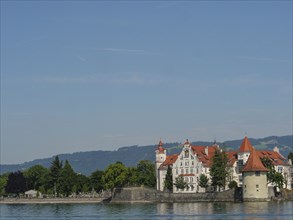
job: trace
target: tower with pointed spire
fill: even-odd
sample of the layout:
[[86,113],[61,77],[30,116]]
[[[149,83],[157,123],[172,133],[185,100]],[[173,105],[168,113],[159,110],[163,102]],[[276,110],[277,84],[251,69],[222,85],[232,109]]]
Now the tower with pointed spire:
[[240,147],[238,154],[238,162],[239,166],[241,166],[245,165],[248,159],[250,154],[253,149],[253,147],[249,140],[247,136],[246,135]]
[[258,200],[267,200],[268,198],[267,174],[268,170],[262,163],[256,151],[255,151],[253,147],[252,150],[248,159],[243,169],[242,168],[243,182],[243,200],[245,201]]
[[162,187],[162,179],[160,175],[159,169],[162,164],[166,159],[166,150],[167,149],[163,148],[163,144],[162,140],[160,140],[156,150],[155,152],[156,154],[156,160],[155,164],[156,170],[156,175],[157,189],[161,189]]

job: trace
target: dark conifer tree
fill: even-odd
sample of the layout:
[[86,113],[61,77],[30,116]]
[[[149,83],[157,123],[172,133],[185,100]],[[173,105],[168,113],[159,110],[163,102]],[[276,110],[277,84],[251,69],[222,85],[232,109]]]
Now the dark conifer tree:
[[56,195],[56,192],[58,197],[59,193],[59,186],[58,181],[60,177],[60,172],[62,168],[62,162],[60,161],[58,156],[56,156],[52,163],[50,167],[50,176],[49,174],[50,180],[50,184],[53,189],[53,191]]
[[168,166],[165,180],[164,184],[164,188],[169,191],[172,192],[173,190],[173,179],[171,166]]
[[13,193],[18,195],[25,192],[27,188],[26,185],[26,180],[22,172],[20,171],[15,171],[17,172],[10,173],[8,177],[7,183],[5,189],[6,193]]
[[226,180],[228,176],[228,167],[227,169],[228,161],[227,155],[225,152],[221,152],[218,150],[214,152],[216,153],[215,154],[212,159],[212,165],[210,171],[211,178],[212,182],[212,186],[217,187],[219,191],[221,187],[225,188],[226,184]]

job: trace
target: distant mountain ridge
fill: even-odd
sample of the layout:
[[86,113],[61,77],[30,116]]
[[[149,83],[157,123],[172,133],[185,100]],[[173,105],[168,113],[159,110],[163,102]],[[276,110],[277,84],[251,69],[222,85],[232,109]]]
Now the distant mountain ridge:
[[[84,174],[85,175],[89,175],[97,169],[104,170],[108,165],[117,161],[121,161],[127,166],[135,166],[141,160],[146,160],[155,161],[155,152],[157,145],[140,146],[134,145],[136,146],[122,147],[117,150],[109,151],[97,151],[79,152],[68,154],[59,154],[59,159],[63,161],[68,160],[72,166],[75,172]],[[256,149],[271,150],[276,146],[278,146],[281,154],[287,158],[287,155],[292,151],[293,145],[293,135],[289,135],[285,136],[271,136],[257,139],[253,138],[248,138]],[[26,169],[37,164],[41,165],[49,168],[55,156],[51,157],[42,159],[38,159],[20,164],[10,165],[0,165],[0,174]],[[225,151],[237,150],[241,144],[243,139],[238,140],[234,140],[218,143]],[[167,154],[174,154],[181,151],[181,143],[165,143],[164,146],[167,150]],[[213,144],[213,142],[197,141],[191,143],[194,145],[209,146]],[[132,158],[128,156],[132,154]]]

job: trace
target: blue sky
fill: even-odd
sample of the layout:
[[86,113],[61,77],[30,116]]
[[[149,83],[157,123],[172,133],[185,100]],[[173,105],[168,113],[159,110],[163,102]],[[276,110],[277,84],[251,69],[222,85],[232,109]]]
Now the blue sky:
[[41,1],[1,1],[1,164],[17,163],[64,153],[93,150],[112,150],[122,146],[157,144],[160,138],[165,142],[182,142],[187,138],[192,141],[204,140],[208,141],[219,140],[240,139],[247,135],[251,137],[263,137],[271,135],[285,135],[292,134],[292,1],[182,1],[148,1],[144,2],[96,1]]

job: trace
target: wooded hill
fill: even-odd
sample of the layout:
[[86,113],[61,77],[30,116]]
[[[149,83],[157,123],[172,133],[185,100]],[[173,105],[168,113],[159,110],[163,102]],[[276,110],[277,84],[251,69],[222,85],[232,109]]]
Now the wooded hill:
[[[97,169],[103,170],[110,164],[120,161],[127,166],[136,166],[139,161],[146,160],[155,161],[155,155],[156,145],[141,146],[137,146],[122,147],[117,150],[111,151],[98,151],[78,152],[70,154],[62,154],[58,155],[61,161],[68,160],[75,172],[84,174],[85,175],[89,175]],[[252,144],[256,149],[271,150],[276,146],[278,146],[281,154],[287,158],[288,153],[293,151],[293,135],[289,135],[285,136],[271,136],[259,139],[249,138]],[[20,170],[24,170],[38,164],[48,168],[51,164],[55,156],[55,155],[49,158],[38,159],[20,164],[10,165],[0,165],[0,174]],[[218,143],[225,151],[237,150],[241,144],[243,139],[237,140],[226,141],[222,143]],[[164,147],[167,149],[167,154],[172,154],[180,152],[182,147],[181,143],[165,143]],[[194,145],[209,146],[213,144],[213,142],[197,141],[191,143]]]

